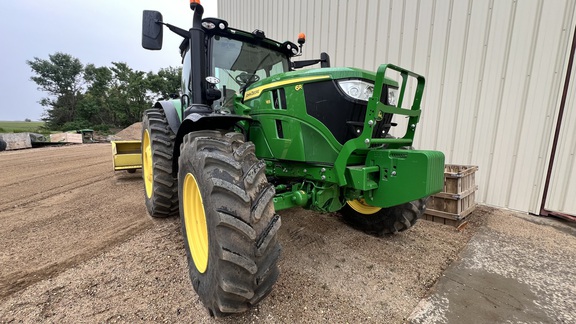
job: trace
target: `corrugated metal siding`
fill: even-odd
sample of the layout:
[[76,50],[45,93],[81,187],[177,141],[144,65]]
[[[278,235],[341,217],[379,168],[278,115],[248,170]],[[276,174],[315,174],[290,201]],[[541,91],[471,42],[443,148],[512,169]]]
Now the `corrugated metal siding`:
[[[305,32],[307,36],[303,59],[316,58],[322,50],[330,54],[333,66],[353,66],[373,70],[381,63],[394,63],[426,76],[427,87],[423,103],[423,113],[415,144],[418,148],[435,149],[445,152],[448,163],[477,165],[481,168],[476,178],[480,188],[477,200],[483,203],[525,211],[538,212],[556,117],[573,28],[576,2],[571,0],[558,1],[474,0],[463,1],[423,0],[374,0],[358,1],[348,0],[284,1],[252,0],[248,1],[218,0],[219,15],[234,27],[246,30],[263,29],[268,37],[280,40],[295,40],[298,32]],[[567,161],[558,168],[571,166],[574,160]]]

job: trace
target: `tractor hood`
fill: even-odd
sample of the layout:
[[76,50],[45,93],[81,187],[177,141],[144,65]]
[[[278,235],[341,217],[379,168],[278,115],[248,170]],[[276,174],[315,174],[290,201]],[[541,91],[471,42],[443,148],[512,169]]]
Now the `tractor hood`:
[[375,73],[366,70],[354,68],[321,68],[317,69],[311,69],[294,71],[278,74],[268,78],[263,79],[251,85],[246,89],[244,96],[244,100],[250,100],[259,97],[263,91],[272,89],[292,84],[300,84],[309,83],[327,80],[357,79],[366,81],[370,83],[374,83],[376,75]]

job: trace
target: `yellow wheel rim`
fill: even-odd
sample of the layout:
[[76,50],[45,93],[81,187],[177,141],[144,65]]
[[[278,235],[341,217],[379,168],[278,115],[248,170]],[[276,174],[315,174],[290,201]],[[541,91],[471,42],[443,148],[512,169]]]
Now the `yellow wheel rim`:
[[364,199],[357,199],[355,200],[347,201],[347,204],[354,210],[359,213],[364,214],[372,214],[376,213],[382,209],[379,207],[371,206],[366,203]]
[[143,138],[142,149],[143,170],[143,174],[145,185],[146,194],[149,199],[152,197],[153,187],[153,172],[152,153],[149,133],[148,130],[145,130]]
[[195,266],[200,273],[205,273],[208,263],[208,257],[209,249],[207,223],[202,199],[197,182],[192,174],[188,173],[185,177],[183,185],[183,191],[182,195],[183,199],[183,210],[186,233],[188,244]]

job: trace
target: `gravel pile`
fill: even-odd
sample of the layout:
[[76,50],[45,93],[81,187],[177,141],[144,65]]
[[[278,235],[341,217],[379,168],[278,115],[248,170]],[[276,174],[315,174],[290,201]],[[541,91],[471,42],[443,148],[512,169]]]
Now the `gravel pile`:
[[141,122],[137,122],[122,130],[115,135],[113,136],[115,141],[116,140],[141,140],[142,124]]

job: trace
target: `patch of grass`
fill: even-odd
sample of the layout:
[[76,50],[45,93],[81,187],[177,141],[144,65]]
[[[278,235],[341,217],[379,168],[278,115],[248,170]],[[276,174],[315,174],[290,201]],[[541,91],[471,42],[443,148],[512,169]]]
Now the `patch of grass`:
[[33,132],[35,133],[46,132],[43,130],[44,122],[37,122],[33,121],[29,122],[23,121],[0,121],[0,132],[7,133]]

